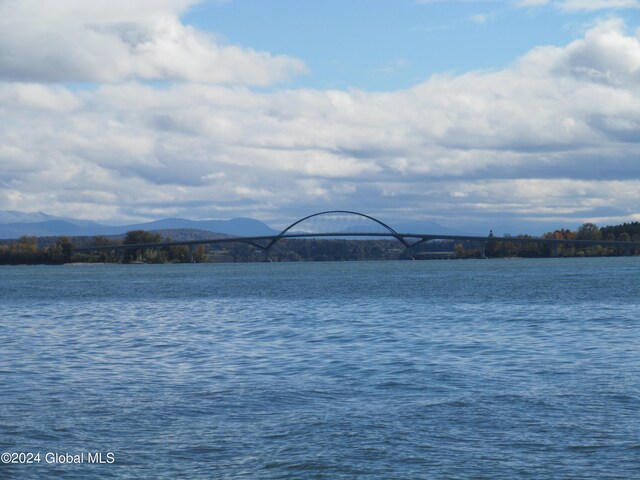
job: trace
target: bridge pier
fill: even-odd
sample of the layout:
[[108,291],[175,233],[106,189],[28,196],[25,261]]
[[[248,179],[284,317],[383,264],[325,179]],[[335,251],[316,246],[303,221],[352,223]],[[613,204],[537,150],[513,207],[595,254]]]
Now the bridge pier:
[[557,242],[553,242],[551,245],[551,257],[555,257],[554,258],[558,256],[559,248],[559,243]]
[[486,243],[485,241],[481,241],[480,244],[480,258],[482,259],[486,259]]
[[624,255],[627,256],[632,256],[632,249],[630,245],[626,245],[624,248]]
[[189,261],[190,263],[194,263],[194,253],[195,247],[192,243],[188,246],[189,250]]

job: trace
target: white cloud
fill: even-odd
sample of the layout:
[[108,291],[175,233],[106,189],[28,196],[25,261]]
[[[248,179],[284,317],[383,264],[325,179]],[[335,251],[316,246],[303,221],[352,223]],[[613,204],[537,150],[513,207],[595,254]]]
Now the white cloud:
[[546,5],[550,3],[551,0],[517,0],[516,3],[519,6],[525,7],[536,6]]
[[[640,8],[640,0],[510,0],[518,7],[538,7],[548,5],[554,5],[562,10],[571,11],[587,11],[613,9]],[[501,1],[499,0],[415,0],[419,4],[454,3],[493,3]]]
[[81,101],[67,90],[61,87],[56,87],[50,88],[42,85],[34,84],[28,84],[6,85],[0,84],[0,103],[6,105],[12,105],[18,108],[29,108],[34,110],[55,111],[61,112],[68,111],[72,111],[81,107]]
[[624,31],[624,23],[619,19],[609,19],[598,24],[592,29],[586,33],[585,38],[573,42],[565,48],[547,47],[536,49],[521,60],[523,67],[545,72],[545,65],[551,71],[546,74],[570,75],[589,80],[594,83],[626,86],[633,85],[640,79],[640,38],[626,35]]
[[559,4],[560,8],[570,11],[588,10],[616,9],[627,8],[640,8],[640,2],[637,0],[562,0]]
[[476,23],[480,25],[486,24],[489,19],[491,18],[491,14],[477,14],[471,16],[470,19],[473,23]]
[[222,84],[271,85],[307,70],[300,60],[231,45],[222,45],[212,36],[181,23],[178,15],[197,0],[162,0],[158,1],[98,0],[89,2],[81,0],[58,0],[54,3],[43,0],[4,0],[0,5],[0,76],[7,80],[48,82],[77,81],[116,82],[133,79],[162,80],[175,80]]
[[516,0],[516,6],[523,7],[537,7],[547,5],[553,5],[564,11],[584,11],[609,10],[636,8],[640,8],[640,0]]
[[470,72],[461,76],[438,75],[410,89],[379,94],[361,91],[277,90],[265,94],[240,86],[225,86],[186,82],[160,89],[134,82],[107,84],[90,91],[71,91],[60,86],[15,82],[0,83],[0,114],[4,121],[0,136],[0,209],[41,210],[54,214],[101,219],[171,214],[198,217],[256,215],[266,219],[276,210],[289,217],[337,207],[374,212],[403,211],[405,215],[457,218],[468,221],[494,221],[498,216],[517,215],[533,219],[630,218],[640,210],[640,188],[640,39],[627,34],[623,22],[612,20],[598,24],[582,38],[564,47],[544,47],[533,50],[509,68],[492,72]]

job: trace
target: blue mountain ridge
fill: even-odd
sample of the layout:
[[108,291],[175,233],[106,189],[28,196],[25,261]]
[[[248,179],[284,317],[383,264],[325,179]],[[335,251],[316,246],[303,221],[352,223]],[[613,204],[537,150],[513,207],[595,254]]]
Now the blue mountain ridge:
[[81,236],[114,235],[123,234],[131,230],[146,230],[150,231],[174,229],[196,229],[236,236],[250,236],[273,235],[278,233],[278,231],[257,220],[249,218],[236,218],[228,220],[204,220],[200,221],[176,218],[164,219],[150,222],[117,226],[109,226],[90,221],[56,218],[51,220],[27,222],[0,223],[0,239],[14,239],[24,235],[33,236]]
[[[110,226],[91,221],[51,216],[41,212],[31,213],[12,211],[0,211],[0,239],[14,239],[24,235],[44,237],[49,236],[78,236],[119,235],[131,230],[146,230],[151,231],[177,229],[195,229],[235,236],[265,236],[278,234],[280,230],[274,229],[262,222],[255,219],[239,217],[228,220],[192,220],[180,218],[169,218],[148,222],[116,226]],[[429,221],[406,222],[390,225],[399,233],[425,233],[449,235],[466,234],[474,234],[478,232],[462,232],[458,230],[445,227],[435,222]]]

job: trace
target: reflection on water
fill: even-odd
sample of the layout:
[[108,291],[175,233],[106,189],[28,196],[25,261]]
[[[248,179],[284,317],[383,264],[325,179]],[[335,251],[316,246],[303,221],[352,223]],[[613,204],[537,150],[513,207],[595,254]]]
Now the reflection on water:
[[221,265],[46,267],[4,267],[0,269],[0,452],[115,452],[113,465],[0,465],[2,478],[560,478],[634,478],[640,470],[640,381],[639,258]]

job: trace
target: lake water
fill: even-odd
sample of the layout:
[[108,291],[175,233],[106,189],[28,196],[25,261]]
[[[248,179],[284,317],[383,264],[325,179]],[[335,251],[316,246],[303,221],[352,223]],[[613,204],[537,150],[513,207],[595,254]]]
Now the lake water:
[[[40,464],[0,464],[1,479],[71,478],[324,479],[387,479],[640,478],[640,257],[600,259],[496,260],[333,263],[0,267],[0,452],[40,453]],[[84,455],[82,464],[61,463],[55,455]],[[103,463],[89,463],[86,455],[101,453]]]

